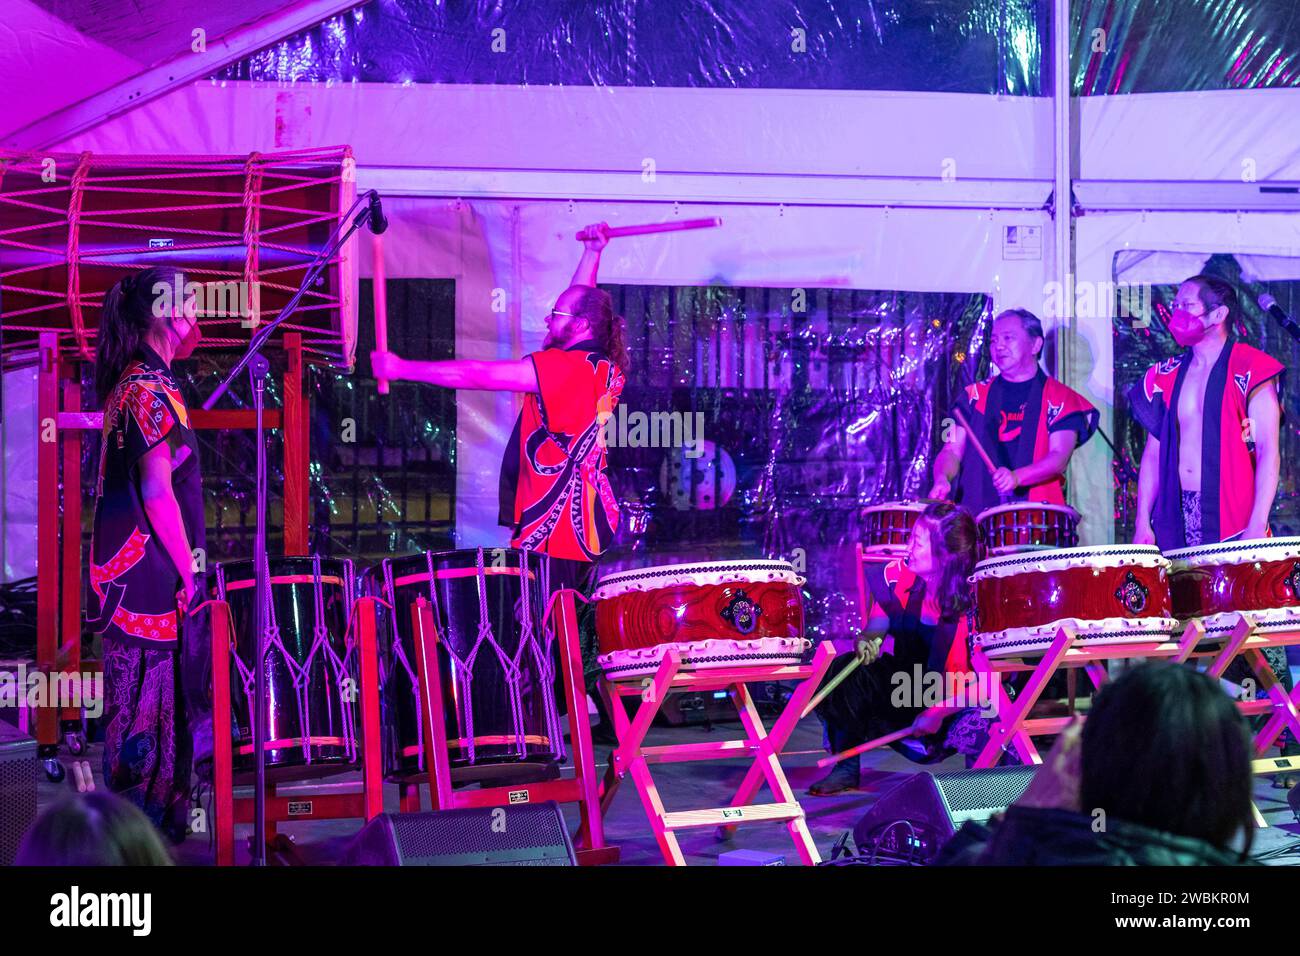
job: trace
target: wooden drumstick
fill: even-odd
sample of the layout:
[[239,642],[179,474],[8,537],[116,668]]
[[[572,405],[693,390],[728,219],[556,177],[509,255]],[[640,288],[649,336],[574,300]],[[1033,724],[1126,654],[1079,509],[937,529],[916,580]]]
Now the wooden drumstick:
[[855,657],[830,681],[813,697],[800,715],[801,720],[805,718],[857,668],[862,662],[862,657]]
[[820,759],[817,763],[818,768],[824,768],[871,750],[881,747],[905,738],[913,734],[910,726],[884,736],[876,738],[865,743],[836,754]]
[[[912,735],[912,726],[893,732],[893,733],[871,740],[865,743],[836,754],[831,755],[821,759],[816,763],[819,768],[825,768],[841,761],[902,739]],[[925,713],[948,708],[959,701],[961,695],[955,695],[931,707],[925,709]]]
[[966,432],[974,447],[991,474],[995,473],[997,468],[976,435],[959,407],[953,406],[953,413],[959,423]]
[[[695,229],[718,227],[722,225],[722,219],[715,217],[680,221],[606,228],[605,233],[608,238],[612,238]],[[580,241],[596,237],[585,228],[574,235]]]
[[[372,287],[374,307],[375,335],[375,351],[388,352],[387,338],[386,277],[384,258],[383,235],[372,232]],[[389,395],[389,382],[385,379],[377,378],[377,390],[380,395]]]

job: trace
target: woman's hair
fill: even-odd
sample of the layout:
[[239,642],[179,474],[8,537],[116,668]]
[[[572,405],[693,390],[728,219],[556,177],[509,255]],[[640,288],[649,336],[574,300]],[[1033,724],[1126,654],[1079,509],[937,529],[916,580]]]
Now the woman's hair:
[[158,323],[170,319],[170,315],[159,317],[154,315],[155,286],[161,283],[173,288],[185,289],[186,280],[183,273],[174,267],[150,267],[118,281],[105,295],[96,343],[95,384],[98,403],[102,405],[117,383],[127,365],[134,359],[148,332]]
[[1251,747],[1247,727],[1234,702],[1215,680],[1188,667],[1152,661],[1131,668],[1101,690],[1082,729],[1081,806],[1085,814],[1100,808],[1110,817],[1174,834],[1201,839],[1223,850],[1244,830],[1246,853],[1253,837]]
[[928,505],[920,518],[929,522],[932,528],[931,549],[941,569],[937,598],[943,620],[951,621],[968,611],[972,603],[971,587],[968,581],[977,559],[977,529],[975,521],[967,510],[948,502],[935,502]]
[[1016,317],[1020,322],[1024,330],[1030,338],[1045,339],[1044,331],[1041,320],[1033,313],[1025,309],[1016,308],[1003,310],[995,317],[994,321],[1008,315]]
[[611,296],[603,290],[589,286],[572,286],[569,291],[573,294],[573,310],[575,315],[585,319],[592,331],[594,338],[613,363],[626,374],[631,364],[626,345],[625,319],[615,313]]
[[141,810],[126,800],[110,792],[95,791],[71,796],[43,813],[25,834],[15,861],[18,866],[168,866],[174,863],[155,828]]
[[1235,287],[1229,281],[1210,275],[1200,274],[1189,278],[1185,282],[1195,283],[1198,290],[1198,296],[1206,312],[1209,313],[1222,306],[1228,307],[1228,314],[1224,324],[1227,331],[1244,335],[1246,331],[1243,312],[1240,305]]

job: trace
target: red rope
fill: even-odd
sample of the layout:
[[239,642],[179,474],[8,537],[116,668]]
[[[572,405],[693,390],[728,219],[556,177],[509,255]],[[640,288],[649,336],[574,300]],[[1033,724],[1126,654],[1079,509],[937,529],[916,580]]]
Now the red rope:
[[84,183],[88,171],[91,155],[90,151],[82,151],[72,179],[68,215],[67,262],[67,284],[66,299],[71,320],[73,334],[79,356],[84,360],[92,357],[85,330],[81,306],[79,249],[80,231],[79,227]]

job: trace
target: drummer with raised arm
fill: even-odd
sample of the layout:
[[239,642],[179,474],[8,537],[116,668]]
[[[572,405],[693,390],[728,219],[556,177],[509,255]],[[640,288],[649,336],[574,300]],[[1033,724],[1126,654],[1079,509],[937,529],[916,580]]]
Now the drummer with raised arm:
[[1064,475],[1074,449],[1086,442],[1097,428],[1098,412],[1086,399],[1043,371],[1038,362],[1045,341],[1041,320],[1025,309],[1009,309],[996,316],[992,325],[991,356],[1001,373],[967,387],[955,406],[958,424],[964,419],[993,463],[989,468],[968,451],[969,435],[962,424],[952,425],[944,435],[944,444],[935,461],[931,498],[956,500],[976,515],[1002,501],[1027,501],[1064,505]]
[[[549,555],[551,587],[571,587],[589,599],[597,577],[597,561],[613,540],[620,512],[607,476],[607,456],[601,433],[605,418],[615,410],[629,365],[623,319],[615,314],[610,294],[595,287],[600,255],[608,240],[605,223],[590,226],[583,234],[584,249],[570,286],[562,292],[546,318],[547,333],[541,349],[514,361],[412,361],[388,352],[372,352],[372,366],[377,379],[418,381],[458,389],[499,390],[525,393],[524,404],[506,449],[500,473],[500,522],[513,529],[511,546]],[[594,689],[598,668],[590,603],[580,601],[578,622],[589,691]]]

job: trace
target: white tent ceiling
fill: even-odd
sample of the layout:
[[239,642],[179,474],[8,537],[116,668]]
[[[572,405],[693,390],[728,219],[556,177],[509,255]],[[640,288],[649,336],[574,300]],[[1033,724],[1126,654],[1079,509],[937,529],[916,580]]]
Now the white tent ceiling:
[[44,148],[223,67],[271,43],[361,3],[357,0],[192,0],[5,0],[0,26],[0,99],[0,146],[28,149]]

